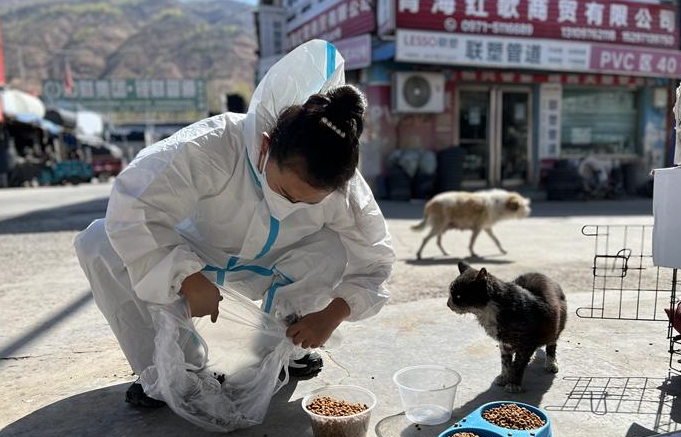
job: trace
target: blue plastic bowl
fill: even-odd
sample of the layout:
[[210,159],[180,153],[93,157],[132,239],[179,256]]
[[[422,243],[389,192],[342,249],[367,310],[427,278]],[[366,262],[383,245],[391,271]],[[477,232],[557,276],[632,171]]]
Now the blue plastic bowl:
[[440,435],[440,437],[450,437],[455,435],[458,433],[463,433],[467,432],[476,434],[480,437],[506,437],[506,436],[490,430],[481,428],[465,427],[459,428],[450,428]]
[[[495,437],[499,436],[506,437],[552,437],[549,417],[544,411],[536,407],[523,403],[512,401],[500,401],[486,404],[480,407],[450,428],[441,433],[438,437],[449,437],[458,432],[473,432],[477,434],[481,437]],[[493,408],[498,407],[505,404],[515,404],[531,411],[538,415],[546,423],[540,428],[529,430],[519,430],[499,427],[487,421],[482,417],[482,413],[487,410]],[[468,430],[483,430],[486,434],[475,431]]]

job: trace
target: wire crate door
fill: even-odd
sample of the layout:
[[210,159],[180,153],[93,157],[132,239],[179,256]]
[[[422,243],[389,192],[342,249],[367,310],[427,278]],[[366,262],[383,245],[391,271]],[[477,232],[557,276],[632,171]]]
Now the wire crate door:
[[587,225],[582,228],[582,234],[593,240],[594,252],[591,270],[593,278],[590,305],[577,309],[577,316],[584,318],[653,321],[669,321],[664,309],[673,307],[676,299],[672,269],[653,266],[652,257],[652,225]]

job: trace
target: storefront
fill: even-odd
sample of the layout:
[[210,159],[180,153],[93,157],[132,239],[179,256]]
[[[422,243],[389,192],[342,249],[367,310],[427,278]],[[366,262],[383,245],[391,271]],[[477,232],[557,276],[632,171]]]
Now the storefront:
[[[570,158],[579,159],[592,154],[620,162],[638,160],[647,168],[664,165],[666,139],[670,134],[667,117],[670,94],[681,74],[681,66],[675,8],[664,4],[612,1],[588,2],[531,2],[477,1],[447,9],[449,2],[427,0],[415,1],[385,2],[395,7],[395,62],[383,66],[382,76],[400,75],[406,72],[436,72],[446,78],[441,98],[445,100],[444,112],[421,116],[421,123],[434,126],[428,134],[437,140],[417,146],[434,148],[456,146],[466,149],[464,185],[471,187],[538,184],[542,167],[557,159]],[[441,139],[442,119],[448,117],[452,124],[450,143]],[[391,94],[411,92],[392,77],[390,87],[402,86]],[[438,94],[434,82],[422,86],[431,89],[433,98]],[[410,147],[396,139],[396,147]]]
[[532,116],[533,88],[526,86],[508,86],[463,85],[456,88],[455,105],[455,123],[458,123],[458,133],[453,142],[466,150],[465,179],[469,185],[518,185],[532,179]]
[[329,0],[312,9],[302,4],[287,8],[287,48],[316,37],[335,41],[348,62],[348,81],[357,83],[366,91],[370,105],[362,147],[361,170],[370,182],[386,174],[388,157],[397,149],[424,149],[436,152],[455,147],[463,149],[463,186],[470,188],[490,186],[539,186],[546,169],[561,159],[579,160],[594,155],[619,163],[638,161],[642,170],[664,165],[671,137],[669,110],[677,79],[681,77],[681,60],[676,7],[670,2],[614,0],[579,1],[575,0],[378,0],[374,25],[365,16],[371,13],[360,0]]
[[77,117],[75,112],[70,111],[60,108],[49,108],[46,112],[45,119],[53,123],[62,128],[62,132],[59,139],[55,146],[55,152],[58,160],[66,160],[70,156],[72,151],[76,150],[78,146],[75,135],[77,126],[76,119]]
[[6,168],[6,175],[1,177],[0,186],[18,186],[31,181],[39,179],[41,172],[41,161],[39,157],[43,155],[44,145],[50,137],[50,130],[57,127],[44,120],[45,108],[41,100],[34,96],[15,89],[1,89],[0,96],[3,122],[0,126],[3,130],[3,151],[5,156],[0,158],[7,161],[2,167]]

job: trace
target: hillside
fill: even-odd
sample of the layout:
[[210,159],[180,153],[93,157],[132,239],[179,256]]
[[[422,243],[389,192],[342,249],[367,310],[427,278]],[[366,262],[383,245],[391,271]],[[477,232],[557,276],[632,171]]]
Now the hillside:
[[114,0],[102,1],[68,0],[0,0],[0,16],[8,82],[17,87],[39,92],[43,80],[49,78],[63,78],[65,59],[69,62],[74,78],[201,78],[207,80],[211,107],[219,106],[219,97],[226,92],[239,92],[248,97],[252,89],[256,64],[256,49],[253,7],[245,3],[228,0],[217,0],[184,2],[176,0]]

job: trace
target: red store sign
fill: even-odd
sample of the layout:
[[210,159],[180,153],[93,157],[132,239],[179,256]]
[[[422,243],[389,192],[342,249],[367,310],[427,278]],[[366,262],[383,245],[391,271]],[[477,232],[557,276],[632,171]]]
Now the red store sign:
[[668,5],[611,0],[395,0],[397,4],[396,27],[406,29],[434,30],[468,34],[478,34],[518,36],[551,39],[572,40],[671,48],[677,48],[679,39],[676,8]]
[[310,20],[289,32],[287,36],[287,46],[289,50],[305,42],[315,38],[319,38],[329,41],[333,41],[372,32],[375,28],[375,19],[370,0],[342,0],[323,11]]
[[594,70],[603,71],[615,71],[626,74],[637,74],[654,76],[681,77],[681,51],[657,50],[649,50],[627,47],[622,47],[594,44],[591,48],[590,68]]

